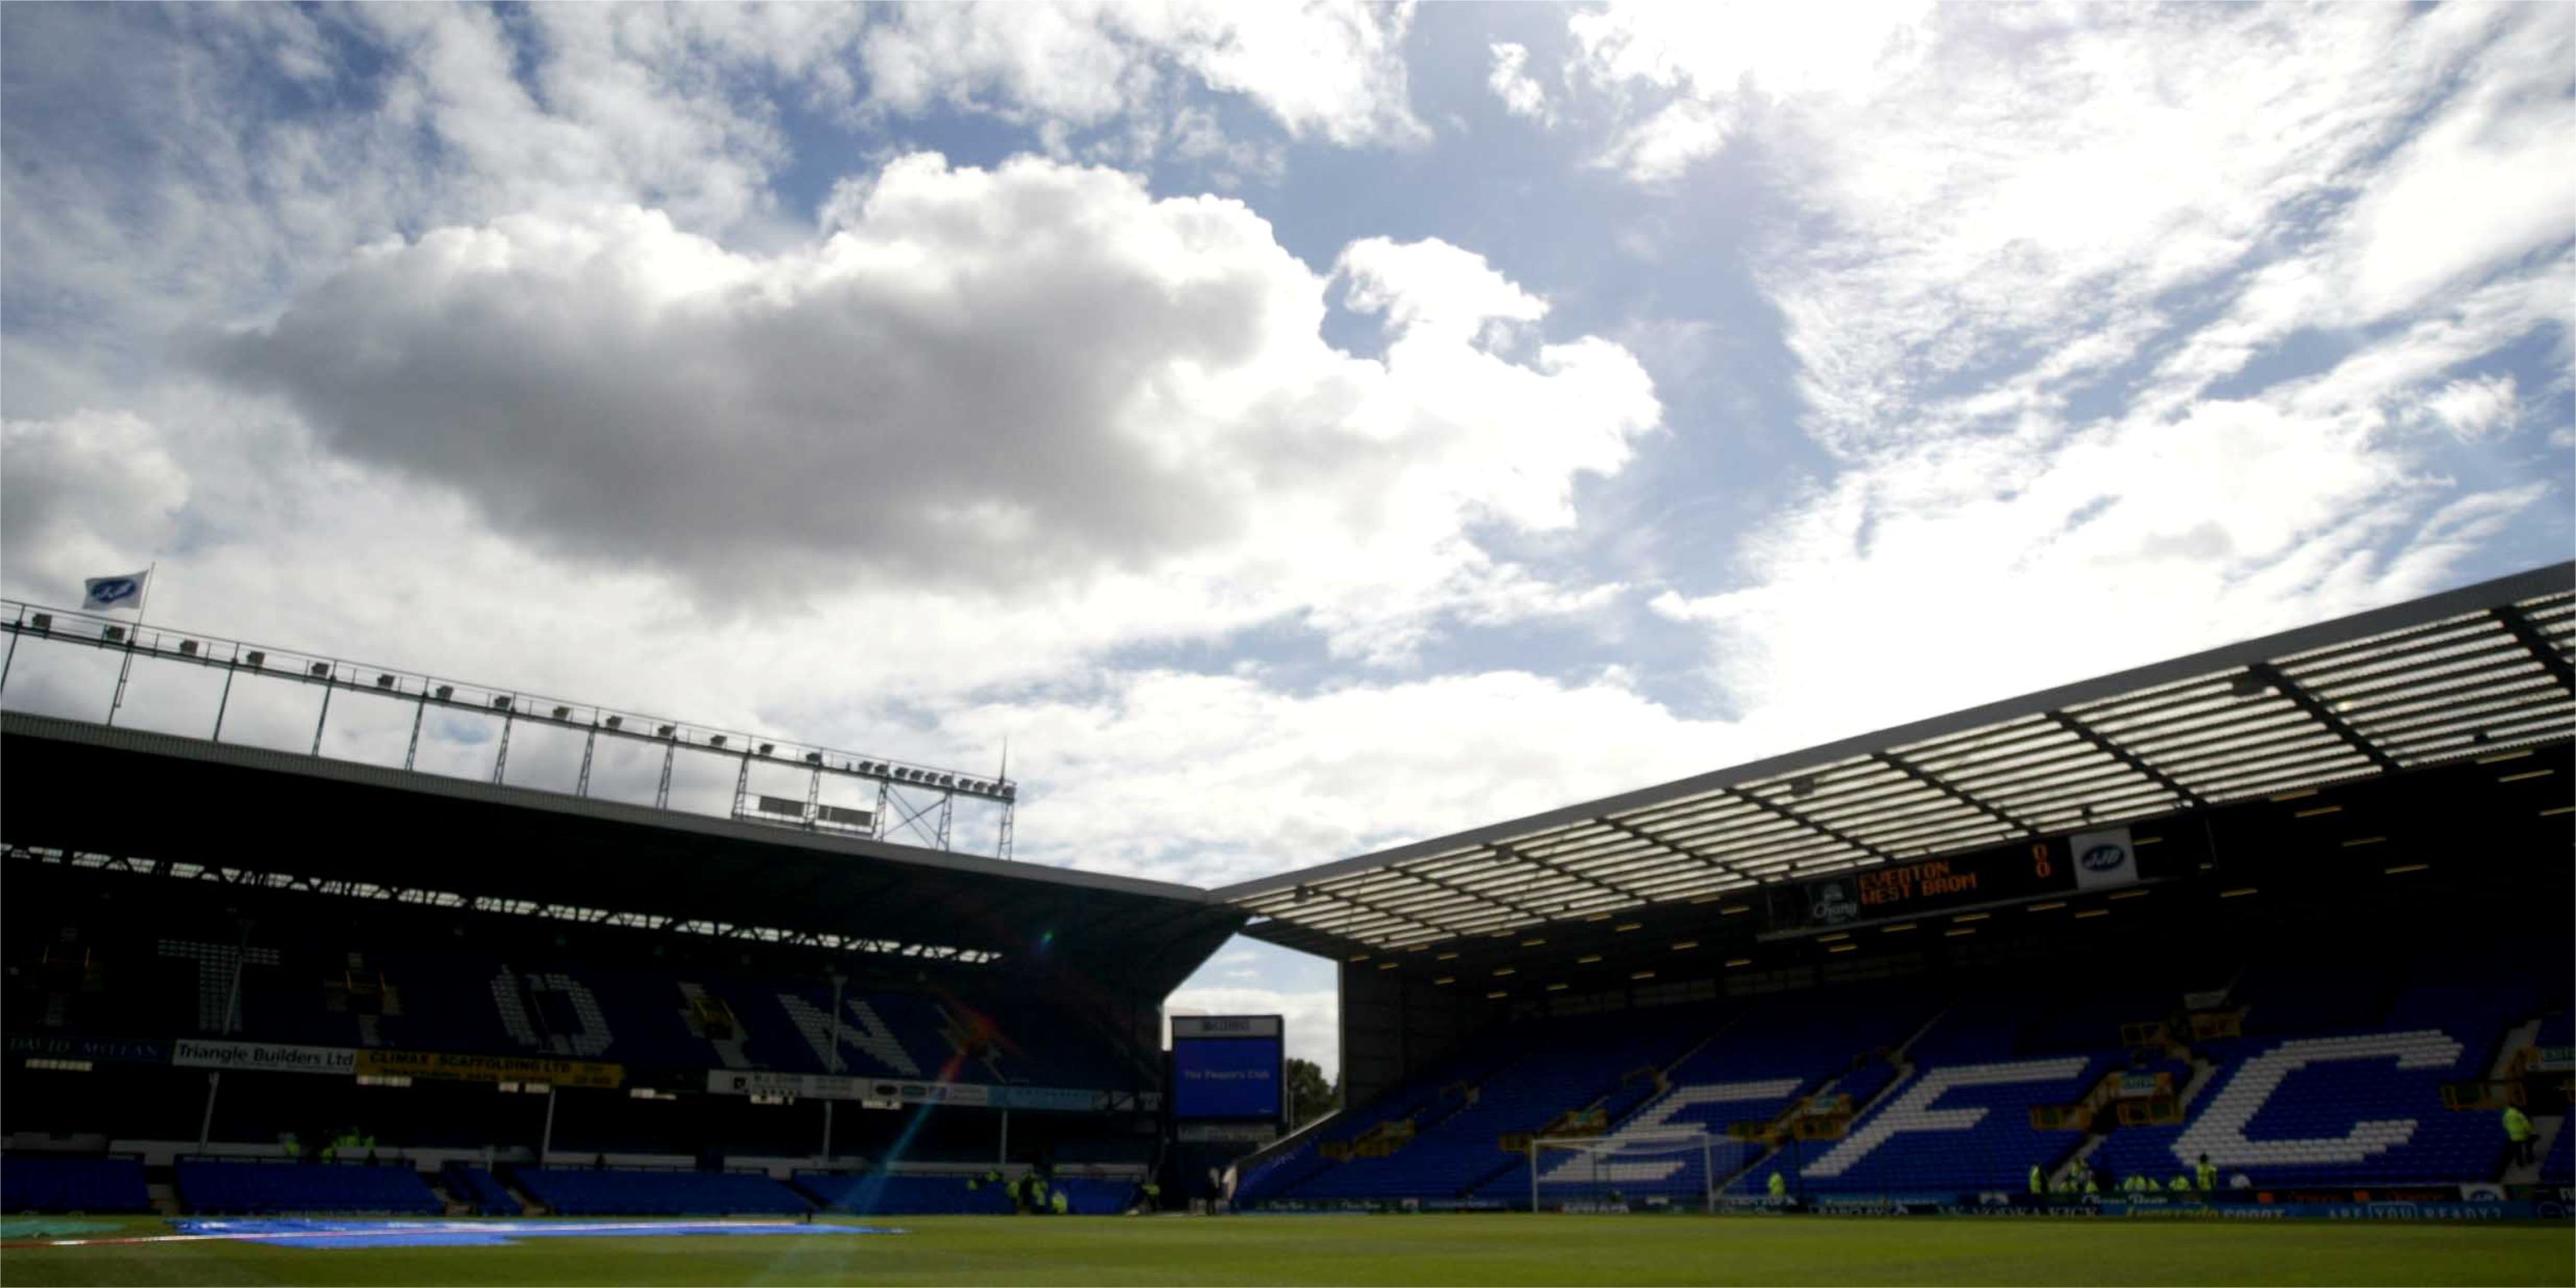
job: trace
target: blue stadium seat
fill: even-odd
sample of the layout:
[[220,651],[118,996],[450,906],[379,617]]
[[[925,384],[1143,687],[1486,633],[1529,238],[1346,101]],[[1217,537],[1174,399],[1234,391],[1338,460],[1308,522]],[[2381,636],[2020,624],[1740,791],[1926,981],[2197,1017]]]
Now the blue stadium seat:
[[795,1184],[829,1210],[866,1215],[1006,1214],[1014,1210],[1005,1188],[996,1184],[972,1184],[965,1177],[900,1175],[877,1172],[852,1173],[799,1171],[795,1175]]
[[1297,1187],[1296,1197],[1314,1199],[1369,1198],[1458,1198],[1516,1172],[1526,1176],[1526,1157],[1500,1149],[1503,1134],[1535,1131],[1563,1112],[1587,1108],[1622,1090],[1622,1077],[1643,1067],[1661,1067],[1711,1029],[1703,1012],[1691,1014],[1698,1024],[1637,1024],[1628,1016],[1556,1023],[1542,1035],[1528,1035],[1520,1054],[1482,1079],[1472,1100],[1440,1115],[1418,1117],[1416,1137],[1394,1153],[1378,1158],[1355,1158],[1321,1171]]
[[136,1159],[11,1153],[0,1157],[0,1212],[129,1212],[150,1210],[142,1163]]
[[2538,1181],[2546,1185],[2567,1185],[2576,1182],[2576,1131],[2572,1131],[2563,1123],[2540,1167]]
[[490,1171],[482,1167],[452,1161],[441,1170],[453,1193],[472,1206],[476,1214],[491,1216],[524,1216],[525,1208]]
[[2502,1165],[2506,1142],[2497,1113],[2447,1110],[2440,1097],[2443,1083],[2482,1077],[2517,998],[2437,987],[2412,991],[2388,1012],[2393,1027],[2291,1038],[2246,1038],[2207,1043],[2202,1053],[2219,1065],[2218,1073],[2189,1107],[2185,1125],[2119,1128],[2096,1156],[2117,1174],[2169,1175],[2188,1171],[2203,1152],[2227,1175],[2244,1174],[2258,1186],[2493,1181]]
[[440,1215],[446,1208],[418,1173],[407,1164],[366,1165],[183,1159],[174,1168],[178,1196],[189,1211],[201,1213],[351,1212]]
[[802,1214],[813,1210],[815,1205],[789,1186],[761,1173],[522,1167],[512,1173],[519,1184],[540,1202],[563,1215],[701,1215]]

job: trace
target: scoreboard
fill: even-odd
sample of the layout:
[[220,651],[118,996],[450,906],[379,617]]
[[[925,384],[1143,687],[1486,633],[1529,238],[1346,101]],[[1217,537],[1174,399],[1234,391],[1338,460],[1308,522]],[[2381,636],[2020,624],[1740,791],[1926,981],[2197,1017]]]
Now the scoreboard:
[[1284,1078],[1284,1026],[1280,1016],[1173,1016],[1170,1021],[1173,1038],[1171,1100],[1175,1119],[1280,1120],[1283,1116]]
[[2143,857],[2164,838],[2134,836],[2127,827],[2031,840],[1945,857],[1871,868],[1772,889],[1768,921],[1774,933],[1798,933],[1989,905],[2007,904],[2133,884],[2166,865]]

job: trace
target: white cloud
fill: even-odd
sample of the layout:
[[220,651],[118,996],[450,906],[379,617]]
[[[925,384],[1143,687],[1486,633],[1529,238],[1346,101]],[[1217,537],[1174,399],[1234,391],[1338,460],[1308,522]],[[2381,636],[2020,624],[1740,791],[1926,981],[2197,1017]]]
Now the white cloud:
[[1488,48],[1492,60],[1487,85],[1511,115],[1545,123],[1552,122],[1554,114],[1544,87],[1527,73],[1529,50],[1521,44],[1509,42],[1494,42]]
[[[1800,221],[1761,275],[1786,320],[1812,435],[1834,455],[1834,475],[1791,501],[1739,550],[1735,589],[1656,598],[1658,612],[1711,629],[1714,682],[1764,716],[1808,710],[1817,734],[1851,733],[2425,592],[2560,483],[2467,488],[2436,468],[2410,426],[2434,422],[2467,439],[2510,424],[2513,385],[2453,373],[2536,333],[2566,337],[2576,205],[2565,193],[2565,59],[2576,25],[2565,10],[2361,11],[1948,9],[1879,84],[1820,74],[1794,103],[1773,103],[1760,128]],[[2324,337],[2322,368],[2246,378],[2251,363],[2296,334]],[[1641,48],[1606,46],[1624,76],[1701,86],[1709,73],[1659,65]],[[2438,183],[2476,195],[2481,211],[2423,245]]]
[[2576,62],[2576,25],[2563,11],[2516,24],[2481,51],[2465,70],[2465,88],[2378,173],[2352,211],[2348,239],[2350,311],[2361,321],[2404,311],[2443,288],[2470,282],[2533,251],[2565,243],[2576,220],[2576,102],[2567,97],[2568,68]]
[[1096,127],[1122,115],[1152,115],[1159,111],[1174,70],[1213,91],[1243,96],[1292,134],[1346,146],[1412,144],[1428,136],[1410,109],[1402,47],[1412,13],[1410,5],[1370,5],[1332,0],[1255,7],[1166,0],[1156,3],[965,4],[900,6],[866,31],[859,44],[870,106],[915,115],[935,105],[989,110],[1017,120],[1074,128]]
[[2510,375],[2497,375],[2451,381],[2425,399],[2424,410],[2435,422],[2462,439],[2476,441],[2510,429],[2516,411],[2516,382]]
[[370,6],[352,12],[368,34],[398,54],[377,125],[425,131],[438,141],[446,175],[465,189],[463,206],[480,211],[563,210],[608,201],[644,200],[672,211],[690,227],[723,228],[763,210],[769,172],[784,160],[782,140],[762,116],[733,102],[721,82],[689,63],[703,49],[654,9],[587,6],[556,14],[537,10],[547,54],[534,64],[542,100],[518,77],[518,53],[491,10],[462,6]]
[[1774,719],[1805,713],[1815,740],[1861,732],[2274,630],[2433,589],[2427,568],[2401,578],[2368,558],[2420,492],[2399,461],[2371,452],[2368,422],[2305,419],[2256,401],[2200,403],[2182,422],[2106,425],[2043,444],[2006,438],[1929,443],[1851,470],[1765,531],[1746,553],[1759,577],[1745,588],[1700,598],[1660,597],[1657,611],[1710,626],[1716,683]]
[[1529,604],[1525,575],[1492,565],[1464,538],[1469,522],[1497,520],[1536,530],[1570,524],[1573,479],[1617,470],[1660,413],[1643,369],[1620,347],[1591,337],[1554,345],[1492,328],[1536,322],[1545,306],[1467,252],[1439,243],[1356,242],[1339,266],[1354,307],[1383,315],[1390,340],[1383,361],[1338,352],[1320,338],[1327,282],[1276,245],[1268,225],[1239,203],[1209,198],[1155,200],[1129,175],[1026,158],[987,172],[917,154],[836,199],[827,239],[773,256],[736,253],[633,207],[507,219],[376,248],[224,350],[223,369],[288,399],[345,453],[459,489],[503,530],[594,561],[656,560],[717,601],[751,593],[809,603],[883,579],[1076,593],[1122,576],[1204,586],[1218,623],[1298,608],[1339,614],[1354,602],[1499,586]]
[[1621,126],[1603,159],[1639,182],[1667,181],[1724,147],[1739,117],[1776,101],[1859,95],[1917,55],[1919,25],[1929,6],[1912,0],[1820,7],[1725,3],[1690,4],[1616,3],[1571,14],[1567,27],[1578,52],[1573,65],[1577,77],[1636,114]]
[[0,421],[0,547],[7,548],[12,569],[71,588],[81,579],[132,570],[138,552],[165,548],[190,497],[190,479],[143,420],[128,413],[88,412],[48,421]]

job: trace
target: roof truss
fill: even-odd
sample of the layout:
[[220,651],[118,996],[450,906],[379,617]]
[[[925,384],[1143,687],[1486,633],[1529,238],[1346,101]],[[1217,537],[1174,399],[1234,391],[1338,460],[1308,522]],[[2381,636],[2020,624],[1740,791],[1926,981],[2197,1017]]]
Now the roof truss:
[[1396,951],[1467,936],[1519,934],[1536,925],[1724,895],[1731,891],[2296,791],[2567,738],[2576,727],[2576,566],[2563,565],[2288,634],[1699,779],[1218,891],[1246,911],[1312,932],[1318,942]]

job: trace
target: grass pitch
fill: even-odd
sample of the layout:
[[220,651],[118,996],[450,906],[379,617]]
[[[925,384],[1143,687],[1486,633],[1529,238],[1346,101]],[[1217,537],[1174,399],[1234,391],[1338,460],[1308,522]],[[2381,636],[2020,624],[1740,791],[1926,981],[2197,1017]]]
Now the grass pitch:
[[[2242,1223],[2208,1221],[1779,1217],[1430,1215],[1105,1218],[896,1218],[871,1223],[903,1227],[906,1235],[532,1239],[509,1247],[356,1249],[213,1242],[8,1248],[0,1252],[0,1280],[10,1284],[887,1284],[1252,1285],[1783,1284],[2576,1284],[2576,1234],[2564,1225],[2467,1226],[2352,1222]],[[90,1234],[164,1234],[163,1222],[136,1218]]]

